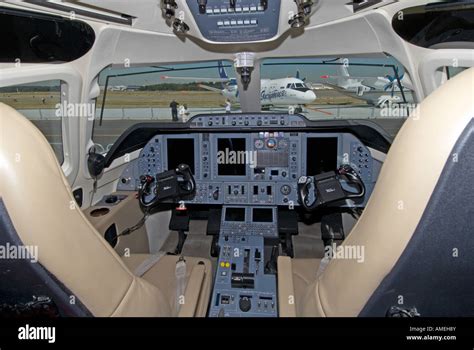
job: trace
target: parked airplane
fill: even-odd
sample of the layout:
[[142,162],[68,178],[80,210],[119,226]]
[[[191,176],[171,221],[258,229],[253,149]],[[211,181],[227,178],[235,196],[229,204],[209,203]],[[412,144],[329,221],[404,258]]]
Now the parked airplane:
[[117,85],[115,86],[109,86],[108,89],[110,91],[136,91],[140,89],[142,87],[138,85]]
[[[395,91],[400,91],[400,87],[397,80],[397,75],[404,91],[412,90],[413,86],[408,76],[403,73],[399,76],[398,71],[396,67],[396,75],[388,75],[378,77],[372,76],[367,77],[355,76],[350,75],[347,65],[341,64],[338,67],[338,75],[334,76],[328,75],[322,75],[321,78],[326,80],[325,84],[348,96],[363,100],[372,105],[379,106],[388,102],[401,102],[401,97],[394,94]],[[343,62],[339,60],[340,64]]]
[[[282,107],[295,106],[299,107],[314,102],[317,98],[315,93],[305,84],[304,80],[299,78],[299,72],[295,77],[291,77],[275,79],[262,79],[260,94],[262,107],[271,107],[269,106]],[[198,85],[202,88],[211,91],[218,92],[232,103],[239,103],[239,92],[237,80],[229,77],[221,61],[219,61],[218,68],[220,78],[214,78],[180,77],[162,76],[161,79],[187,80],[211,82],[222,82],[222,89],[217,88],[202,84]]]

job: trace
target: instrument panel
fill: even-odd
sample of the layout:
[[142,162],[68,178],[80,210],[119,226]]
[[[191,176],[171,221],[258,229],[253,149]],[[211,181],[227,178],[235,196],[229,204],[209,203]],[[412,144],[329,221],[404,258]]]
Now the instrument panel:
[[[119,179],[118,190],[138,191],[141,175],[155,175],[184,163],[189,165],[196,181],[196,197],[186,202],[197,204],[244,205],[271,205],[298,206],[296,186],[298,178],[303,175],[314,175],[333,170],[343,164],[351,164],[359,173],[367,188],[366,198],[369,197],[378,174],[369,150],[352,133],[334,132],[305,132],[297,116],[286,115],[278,116],[273,115],[253,117],[232,115],[223,117],[209,116],[200,116],[191,121],[190,128],[199,125],[200,131],[186,130],[193,133],[176,133],[158,134],[151,138],[140,153],[139,158],[131,162]],[[366,199],[356,204],[363,205]],[[251,130],[258,126],[260,130]]]

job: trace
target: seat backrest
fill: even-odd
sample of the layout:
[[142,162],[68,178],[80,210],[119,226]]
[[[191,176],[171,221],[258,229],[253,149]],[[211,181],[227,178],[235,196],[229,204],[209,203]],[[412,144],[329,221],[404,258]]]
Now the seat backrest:
[[366,208],[353,229],[341,246],[341,249],[359,248],[364,254],[362,263],[352,259],[333,259],[319,278],[307,291],[303,301],[306,315],[333,316],[385,316],[391,306],[406,308],[416,307],[422,316],[449,316],[469,314],[474,315],[474,204],[474,186],[471,179],[474,169],[474,67],[460,74],[446,83],[425,99],[403,125],[392,145]]
[[[171,311],[160,290],[146,281],[133,275],[124,264],[116,253],[88,221],[75,203],[70,186],[67,182],[51,148],[43,135],[29,120],[7,105],[0,103],[0,203],[2,207],[0,218],[3,222],[10,221],[17,236],[17,241],[26,246],[37,247],[39,264],[71,293],[71,301],[79,300],[93,316],[170,316]],[[0,225],[0,231],[5,231],[8,225]],[[18,278],[18,276],[9,276],[3,275],[2,278]]]

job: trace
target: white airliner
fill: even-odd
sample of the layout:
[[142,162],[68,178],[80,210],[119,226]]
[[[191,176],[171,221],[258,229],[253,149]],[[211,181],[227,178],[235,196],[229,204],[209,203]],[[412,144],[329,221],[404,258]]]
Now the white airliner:
[[[324,84],[333,88],[344,94],[367,102],[370,104],[378,106],[390,101],[393,102],[401,102],[401,97],[393,93],[400,90],[396,76],[387,75],[378,77],[373,76],[369,77],[351,76],[346,65],[342,64],[338,66],[338,75],[322,75],[320,78],[327,80]],[[399,76],[397,67],[396,68],[397,73],[402,89],[406,92],[413,89],[412,84],[408,76],[403,73]]]
[[[317,97],[313,90],[308,87],[303,80],[299,78],[299,74],[295,77],[291,77],[275,79],[262,79],[260,92],[261,100],[261,105],[265,107],[273,106],[277,107],[302,106],[314,102]],[[227,73],[221,61],[218,65],[220,78],[211,78],[181,77],[161,76],[162,79],[184,80],[193,81],[219,82],[223,83],[222,89],[220,89],[202,84],[198,85],[202,88],[211,91],[218,92],[232,103],[239,103],[239,92],[237,82],[235,78],[230,78]]]

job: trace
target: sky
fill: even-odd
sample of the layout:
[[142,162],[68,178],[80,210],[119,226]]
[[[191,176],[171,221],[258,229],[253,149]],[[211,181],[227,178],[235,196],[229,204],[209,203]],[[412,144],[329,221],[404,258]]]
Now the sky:
[[[108,68],[101,73],[99,80],[99,84],[103,86],[107,75],[151,72],[146,74],[124,76],[120,77],[113,77],[109,79],[109,85],[151,85],[163,83],[185,83],[207,78],[218,78],[217,61],[212,62],[205,62],[164,66],[162,68],[146,67],[118,68]],[[266,79],[272,79],[290,77],[296,76],[296,73],[299,69],[301,78],[306,78],[306,81],[314,83],[323,82],[322,75],[337,75],[337,71],[338,65],[331,64],[321,65],[304,65],[300,63],[321,63],[335,58],[322,59],[320,58],[297,58],[293,59],[268,59],[264,60],[261,68],[261,78]],[[387,58],[372,58],[368,59],[354,58],[349,59],[349,70],[350,74],[356,76],[383,76],[387,74],[393,75],[393,69],[388,67],[350,66],[350,64],[389,64],[399,66],[399,74],[403,73],[403,67],[394,59],[389,57]],[[227,66],[226,71],[230,77],[235,77],[235,73],[231,61],[224,61],[224,65]],[[162,75],[181,77],[197,77],[188,81],[183,80],[161,79]],[[175,72],[163,71],[163,68],[168,68],[181,69],[183,70]],[[266,65],[275,63],[279,65]]]

